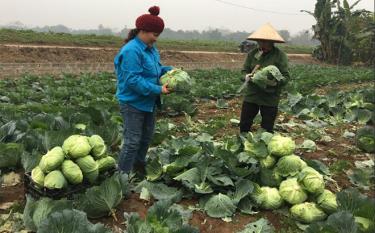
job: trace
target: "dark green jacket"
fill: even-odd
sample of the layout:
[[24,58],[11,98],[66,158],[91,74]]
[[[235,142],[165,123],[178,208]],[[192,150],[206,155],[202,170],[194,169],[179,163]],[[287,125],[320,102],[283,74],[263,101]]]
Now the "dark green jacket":
[[250,81],[247,88],[246,88],[244,101],[260,105],[267,106],[278,106],[280,99],[281,91],[288,81],[290,77],[288,69],[288,62],[287,55],[278,48],[274,47],[270,52],[266,54],[260,55],[258,48],[256,48],[249,52],[245,62],[243,72],[250,73],[256,65],[260,64],[260,69],[270,65],[275,65],[280,71],[285,78],[285,79],[277,83],[275,87],[267,86],[266,90],[263,90]]

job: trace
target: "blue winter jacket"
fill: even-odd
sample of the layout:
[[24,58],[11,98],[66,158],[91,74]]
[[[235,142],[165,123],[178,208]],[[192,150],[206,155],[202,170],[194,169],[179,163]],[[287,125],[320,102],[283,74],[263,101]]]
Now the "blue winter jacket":
[[116,96],[119,102],[124,104],[128,104],[144,112],[153,112],[155,107],[156,102],[160,97],[162,87],[159,83],[159,79],[163,74],[172,69],[170,66],[163,66],[160,62],[160,56],[158,51],[155,46],[151,47],[147,46],[142,40],[137,37],[135,38],[122,47],[114,60],[115,71],[117,76],[117,87]]

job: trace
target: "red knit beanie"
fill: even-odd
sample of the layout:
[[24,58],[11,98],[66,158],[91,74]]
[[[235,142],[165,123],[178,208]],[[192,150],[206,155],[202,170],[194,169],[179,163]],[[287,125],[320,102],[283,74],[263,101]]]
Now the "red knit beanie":
[[159,6],[154,6],[150,8],[149,9],[150,14],[144,14],[137,18],[136,23],[136,27],[137,29],[146,31],[151,32],[160,33],[163,31],[164,27],[164,23],[162,19],[163,18],[158,17],[160,10]]

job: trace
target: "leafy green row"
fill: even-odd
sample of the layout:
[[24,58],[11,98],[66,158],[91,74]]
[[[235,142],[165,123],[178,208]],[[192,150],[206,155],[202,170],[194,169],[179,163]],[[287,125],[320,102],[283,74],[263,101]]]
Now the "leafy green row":
[[[97,35],[93,34],[89,35],[75,35],[67,33],[37,32],[30,30],[22,30],[0,29],[0,43],[13,43],[42,44],[84,46],[113,47],[118,48],[122,46],[124,38],[118,36],[108,35]],[[238,52],[238,43],[235,41],[213,40],[181,40],[165,39],[163,38],[158,40],[157,45],[159,49],[166,50],[184,50],[224,52]],[[282,45],[281,46],[285,52],[292,53],[312,53],[312,46]]]
[[280,108],[284,111],[301,119],[308,120],[319,120],[324,121],[333,125],[336,125],[340,123],[357,122],[363,124],[370,123],[375,124],[375,94],[371,88],[367,89],[362,89],[350,92],[336,91],[332,91],[325,95],[309,94],[311,95],[303,95],[298,92],[294,92],[288,93],[287,98],[281,102]]

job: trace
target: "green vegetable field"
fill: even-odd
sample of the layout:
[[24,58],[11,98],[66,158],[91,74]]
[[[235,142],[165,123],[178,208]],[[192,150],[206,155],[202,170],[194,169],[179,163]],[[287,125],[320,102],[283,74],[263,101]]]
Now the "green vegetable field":
[[[259,117],[255,121],[255,129],[252,133],[240,135],[238,127],[242,98],[237,92],[243,75],[237,70],[194,70],[188,72],[194,83],[188,91],[172,93],[162,99],[163,107],[158,113],[155,135],[147,156],[146,177],[142,179],[136,176],[121,174],[114,170],[123,139],[122,120],[115,95],[116,77],[111,73],[45,76],[28,75],[0,80],[0,232],[58,232],[197,233],[229,233],[270,232],[293,233],[303,232],[350,233],[374,232],[375,210],[374,160],[375,146],[374,124],[375,116],[374,72],[370,68],[317,65],[291,65],[291,79],[284,91],[274,134],[259,130]],[[46,188],[59,191],[49,197]],[[24,193],[31,188],[35,193]]]
[[[53,45],[73,46],[104,47],[112,47],[117,48],[123,45],[124,38],[118,36],[106,35],[97,35],[93,34],[87,35],[74,35],[66,33],[41,32],[37,32],[30,30],[15,30],[2,28],[0,31],[0,43],[20,44]],[[162,39],[158,41],[158,48],[162,50],[203,51],[226,52],[239,52],[239,43],[235,41],[191,40],[180,40]],[[281,45],[285,52],[297,54],[312,53],[313,47],[311,46],[285,45]]]

